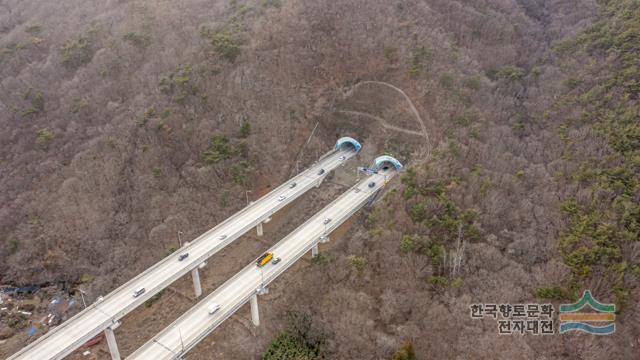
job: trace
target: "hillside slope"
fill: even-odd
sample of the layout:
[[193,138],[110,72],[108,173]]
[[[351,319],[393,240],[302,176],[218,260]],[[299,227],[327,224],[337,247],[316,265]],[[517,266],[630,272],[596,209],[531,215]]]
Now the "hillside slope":
[[[289,177],[297,163],[308,164],[345,134],[361,140],[366,148],[359,161],[364,163],[386,150],[409,166],[375,208],[357,218],[327,250],[323,261],[300,263],[275,283],[263,304],[263,327],[251,331],[241,320],[228,322],[191,353],[194,358],[207,359],[212,354],[231,359],[257,358],[286,324],[289,309],[307,315],[327,340],[328,357],[339,359],[389,359],[405,340],[411,340],[418,358],[633,358],[640,329],[631,320],[638,317],[638,235],[633,205],[638,203],[637,135],[626,138],[620,159],[610,132],[598,133],[599,116],[580,118],[580,112],[594,113],[589,102],[609,92],[624,108],[637,109],[637,82],[633,62],[617,68],[614,50],[633,37],[637,25],[621,21],[638,12],[631,2],[580,0],[369,0],[93,1],[73,2],[0,0],[0,127],[0,226],[5,240],[0,250],[0,283],[79,285],[94,298],[109,291],[163,257],[175,244],[178,230],[190,240],[245,205],[245,189],[254,197]],[[468,306],[473,303],[567,302],[589,287],[601,301],[620,305],[616,335],[585,342],[585,337],[499,336],[494,322],[471,320]],[[617,219],[612,209],[598,224],[620,223],[627,239],[624,244],[561,241],[576,231],[574,215],[586,219],[593,196],[610,205],[618,194],[625,194],[627,217]],[[126,355],[175,317],[190,303],[185,298],[164,296],[156,304],[133,314],[117,332]],[[209,291],[264,248],[252,238],[226,251],[221,266],[204,271]],[[341,190],[337,185],[328,195],[313,194],[283,218],[287,226],[272,233],[272,243]],[[629,171],[577,172],[589,158],[603,159]],[[629,78],[583,98],[605,78],[619,79],[622,73]],[[459,253],[458,238],[465,246],[459,268],[444,258]],[[637,110],[629,110],[627,134],[637,130]],[[614,38],[605,48],[594,33]],[[319,128],[308,145],[304,145],[316,122]],[[22,343],[15,340],[5,354],[13,353]],[[585,253],[595,243],[606,250]],[[175,285],[188,294],[187,281]],[[348,175],[336,180],[348,184]]]

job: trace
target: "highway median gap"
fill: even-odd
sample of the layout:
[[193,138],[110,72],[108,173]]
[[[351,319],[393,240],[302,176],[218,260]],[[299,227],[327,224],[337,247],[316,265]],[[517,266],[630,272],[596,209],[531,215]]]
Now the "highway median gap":
[[253,261],[230,279],[164,329],[131,355],[127,359],[172,359],[181,357],[190,350],[247,302],[250,302],[252,323],[257,327],[260,323],[258,304],[258,296],[268,292],[268,285],[297,261],[310,251],[315,256],[319,251],[319,243],[329,241],[329,234],[347,220],[360,209],[371,202],[392,177],[401,169],[402,165],[394,159],[378,158],[370,170],[370,175],[360,181],[265,252],[263,256]]
[[[61,359],[100,333],[105,331],[108,339],[113,339],[113,330],[120,324],[119,320],[134,309],[187,273],[192,273],[196,295],[200,296],[198,269],[206,260],[251,229],[256,227],[259,235],[263,223],[279,210],[314,187],[318,187],[329,173],[357,154],[361,146],[357,141],[351,138],[340,138],[332,150],[306,170],[300,173],[224,221],[130,280],[57,327],[51,330],[9,358],[9,360],[26,359]],[[114,340],[109,342],[112,356],[119,354]],[[189,253],[189,257],[178,258],[185,253]]]

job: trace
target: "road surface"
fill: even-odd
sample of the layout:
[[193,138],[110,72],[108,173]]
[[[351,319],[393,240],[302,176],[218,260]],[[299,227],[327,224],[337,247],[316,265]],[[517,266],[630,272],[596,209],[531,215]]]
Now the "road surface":
[[[12,356],[7,360],[32,360],[61,359],[109,327],[115,328],[121,318],[154,295],[196,267],[249,230],[268,219],[277,211],[316,185],[331,171],[356,154],[356,149],[348,147],[335,150],[308,169],[272,191],[172,254],[168,256],[104,297],[102,301],[95,303],[62,324],[48,332]],[[145,293],[134,299],[133,290],[145,287]],[[182,261],[178,261],[178,256],[186,251],[190,255]],[[320,169],[324,169],[324,174],[318,174]],[[294,182],[296,186],[292,188],[288,187]],[[223,239],[219,238],[223,235],[227,236]],[[286,196],[281,201],[280,196]]]
[[[145,344],[126,359],[146,360],[151,359],[157,360],[179,358],[215,329],[256,294],[258,288],[265,287],[317,244],[321,236],[327,235],[345,221],[367,203],[375,192],[381,189],[396,172],[392,167],[362,180],[267,251],[282,259],[278,264],[269,263],[261,268],[257,267],[255,261],[251,263]],[[219,304],[222,308],[212,315],[208,314],[208,307],[213,303]],[[324,224],[324,219],[332,219],[328,224]],[[374,182],[373,188],[368,186]]]

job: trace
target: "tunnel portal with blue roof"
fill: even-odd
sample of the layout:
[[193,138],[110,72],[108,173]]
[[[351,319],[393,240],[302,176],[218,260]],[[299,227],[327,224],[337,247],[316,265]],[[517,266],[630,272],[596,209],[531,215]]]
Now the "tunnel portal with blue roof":
[[373,168],[377,170],[381,169],[382,168],[386,165],[390,165],[394,166],[397,171],[401,170],[403,166],[398,160],[390,156],[385,155],[377,157],[374,161]]
[[343,137],[339,139],[338,139],[336,143],[335,148],[337,150],[341,149],[346,146],[351,146],[356,150],[354,151],[359,152],[361,148],[361,144],[356,140],[350,137]]

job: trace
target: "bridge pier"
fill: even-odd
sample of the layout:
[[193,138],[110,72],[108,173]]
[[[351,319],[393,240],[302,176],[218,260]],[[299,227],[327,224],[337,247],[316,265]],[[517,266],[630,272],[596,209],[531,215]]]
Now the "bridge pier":
[[256,230],[257,228],[257,236],[263,236],[263,223],[261,222],[257,225]]
[[318,256],[319,252],[319,248],[317,243],[315,243],[311,249],[312,258]]
[[121,359],[119,351],[115,337],[114,331],[120,324],[121,323],[116,323],[113,325],[105,329],[105,336],[107,340],[108,347],[111,355],[112,360],[121,360]]
[[250,299],[251,315],[252,321],[253,323],[256,327],[260,325],[259,316],[258,301],[257,294],[254,294]]
[[191,271],[193,282],[196,299],[202,295],[202,290],[200,280],[199,271],[197,267]]

